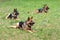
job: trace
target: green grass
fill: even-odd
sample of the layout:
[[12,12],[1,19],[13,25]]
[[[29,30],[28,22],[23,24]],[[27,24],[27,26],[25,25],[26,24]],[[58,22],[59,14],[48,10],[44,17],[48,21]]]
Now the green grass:
[[[0,40],[60,40],[60,0],[0,0]],[[16,25],[14,24],[22,20],[23,21],[25,21],[26,20],[28,16],[33,16],[33,20],[35,21],[35,25],[31,27],[33,28],[32,29],[36,31],[36,32],[31,34],[31,33],[21,30],[12,28],[9,28],[9,26]],[[42,13],[44,14],[35,14],[29,13],[29,14],[26,12],[30,11],[31,12],[35,10],[36,9],[41,8],[44,4],[48,4],[48,5],[50,8],[47,14]],[[19,13],[20,13],[19,16],[19,20],[6,20],[5,18],[7,14],[12,12],[14,8],[17,8]]]

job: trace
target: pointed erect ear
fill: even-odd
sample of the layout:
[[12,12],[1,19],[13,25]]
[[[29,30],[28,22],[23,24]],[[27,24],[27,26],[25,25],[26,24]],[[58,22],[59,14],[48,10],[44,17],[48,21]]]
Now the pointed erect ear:
[[33,19],[33,16],[30,18]]
[[31,20],[30,19],[30,17],[28,17],[27,21]]
[[47,4],[43,5],[46,6],[47,6]]

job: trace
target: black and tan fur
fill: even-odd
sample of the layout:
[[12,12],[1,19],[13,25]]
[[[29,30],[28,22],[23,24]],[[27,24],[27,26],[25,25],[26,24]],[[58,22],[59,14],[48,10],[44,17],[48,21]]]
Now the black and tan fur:
[[8,19],[17,19],[17,18],[19,14],[17,10],[17,8],[15,8],[11,14],[7,14],[9,15],[5,18]]
[[16,24],[16,26],[11,26],[11,27],[20,29],[25,30],[32,33],[32,28],[30,27],[34,25],[34,21],[33,20],[32,21],[33,17],[28,17],[28,19],[24,22],[22,21]]
[[46,3],[42,8],[35,10],[34,13],[44,13],[42,12],[47,13],[49,8]]

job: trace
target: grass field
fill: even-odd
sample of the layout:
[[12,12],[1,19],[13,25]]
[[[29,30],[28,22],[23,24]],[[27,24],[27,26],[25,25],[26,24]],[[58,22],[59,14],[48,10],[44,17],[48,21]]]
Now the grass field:
[[[60,40],[60,0],[0,0],[0,40]],[[33,19],[35,22],[34,26],[32,26],[32,29],[36,31],[37,32],[31,33],[17,29],[11,28],[8,27],[16,24],[14,23],[16,23],[22,20],[23,21],[25,21],[26,20],[28,16],[33,16]],[[19,20],[9,20],[5,19],[5,18],[7,14],[12,12],[14,8],[17,8],[19,13],[20,13],[19,16]],[[29,14],[26,12],[30,11],[31,12],[35,10],[36,9],[41,8],[44,4],[48,4],[48,5],[50,9],[49,9],[48,13],[45,14],[45,13],[38,14],[34,14],[30,13]]]

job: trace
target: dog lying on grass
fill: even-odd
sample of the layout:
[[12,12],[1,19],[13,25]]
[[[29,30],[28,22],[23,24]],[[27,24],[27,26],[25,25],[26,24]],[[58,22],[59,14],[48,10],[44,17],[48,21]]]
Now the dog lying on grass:
[[17,17],[19,14],[16,8],[13,10],[13,13],[9,14],[8,15],[6,18],[7,19],[17,19]]
[[31,27],[32,26],[36,23],[32,20],[34,18],[32,17],[28,17],[28,19],[24,22],[22,21],[16,24],[16,26],[11,26],[11,27],[20,29],[25,30],[31,33],[33,33],[33,31]]
[[35,10],[34,13],[44,13],[42,12],[47,13],[49,8],[46,3],[42,8]]

